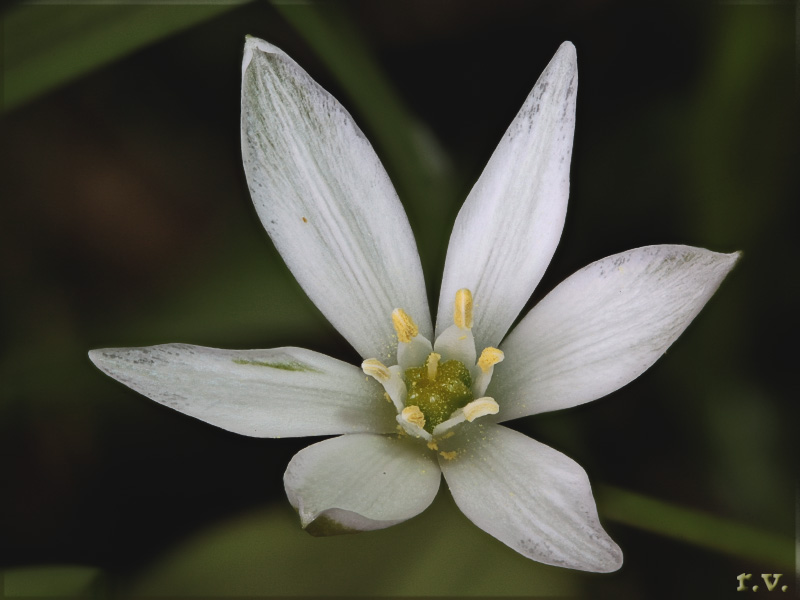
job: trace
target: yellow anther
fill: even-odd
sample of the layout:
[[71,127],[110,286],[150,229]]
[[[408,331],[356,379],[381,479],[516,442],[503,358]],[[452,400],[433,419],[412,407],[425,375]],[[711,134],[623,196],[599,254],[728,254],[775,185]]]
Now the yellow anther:
[[447,452],[443,451],[439,453],[441,454],[440,455],[447,460],[451,460],[455,459],[457,455],[457,451],[451,451]]
[[425,418],[422,412],[418,406],[408,406],[403,409],[401,413],[403,419],[410,423],[414,424],[420,427],[420,428],[424,428],[425,422]]
[[403,309],[397,308],[392,313],[392,322],[398,337],[398,340],[403,343],[409,343],[412,339],[418,335],[419,331],[417,326],[412,319]]
[[440,354],[434,352],[429,355],[427,359],[427,363],[428,379],[435,382],[437,373],[439,362],[441,358]]
[[471,329],[473,324],[473,302],[472,295],[469,289],[463,288],[456,292],[454,316],[454,323],[461,329]]
[[432,440],[428,442],[427,443],[427,447],[430,449],[435,451],[438,450],[438,445],[436,441]]
[[494,399],[488,397],[484,397],[475,400],[463,407],[463,413],[466,420],[470,422],[474,421],[477,418],[490,414],[497,414],[499,411],[499,406]]
[[389,381],[391,375],[389,370],[383,363],[376,359],[367,359],[363,361],[361,366],[364,373],[374,378],[382,383]]
[[482,352],[477,364],[484,373],[488,373],[491,367],[496,364],[503,361],[504,357],[504,353],[499,349],[492,347],[487,347]]

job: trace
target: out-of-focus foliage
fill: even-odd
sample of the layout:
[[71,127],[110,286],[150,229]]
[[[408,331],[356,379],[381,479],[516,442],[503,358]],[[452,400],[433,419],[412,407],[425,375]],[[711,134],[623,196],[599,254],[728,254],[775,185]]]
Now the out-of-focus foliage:
[[3,598],[27,598],[34,597],[43,598],[101,598],[106,596],[107,589],[104,584],[102,573],[97,568],[76,566],[36,566],[32,567],[21,567],[0,571],[0,581],[3,585]]
[[[332,595],[348,596],[491,596],[500,588],[507,596],[571,596],[579,592],[572,573],[534,563],[516,554],[509,554],[508,549],[473,526],[461,515],[450,498],[441,497],[422,515],[391,530],[382,530],[360,535],[346,535],[323,538],[296,535],[297,517],[288,506],[275,507],[243,515],[215,526],[188,540],[165,556],[132,587],[132,597],[163,596],[228,596],[297,595],[313,597]],[[302,577],[297,569],[302,565]]]
[[17,5],[3,15],[3,108],[11,109],[110,62],[121,58],[143,47],[214,17],[245,1],[191,5],[103,4],[81,4],[35,3]]
[[600,511],[609,519],[647,531],[666,536],[756,562],[764,561],[779,570],[790,570],[794,567],[793,556],[794,543],[788,533],[775,534],[699,511],[690,509],[604,485],[594,488]]

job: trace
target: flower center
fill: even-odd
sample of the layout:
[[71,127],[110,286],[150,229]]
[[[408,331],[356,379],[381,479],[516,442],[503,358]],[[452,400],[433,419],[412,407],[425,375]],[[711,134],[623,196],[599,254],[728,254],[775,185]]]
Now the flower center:
[[[492,398],[483,396],[491,380],[494,366],[503,360],[504,354],[498,349],[487,346],[477,358],[472,326],[473,299],[469,289],[457,290],[454,307],[453,324],[442,332],[433,344],[422,335],[411,317],[402,308],[395,309],[391,316],[398,340],[397,364],[388,367],[377,359],[371,358],[362,361],[362,371],[376,380],[384,387],[386,399],[394,404],[397,410],[397,420],[400,430],[427,443],[432,450],[436,450],[436,441],[452,434],[451,429],[463,422],[498,413],[500,405]],[[453,452],[439,454],[450,461]]]
[[417,406],[425,418],[424,429],[431,433],[436,426],[450,418],[453,412],[465,406],[474,399],[472,391],[472,378],[469,371],[461,361],[449,360],[439,364],[439,354],[431,353],[423,366],[406,369],[405,375],[407,390],[406,406]]

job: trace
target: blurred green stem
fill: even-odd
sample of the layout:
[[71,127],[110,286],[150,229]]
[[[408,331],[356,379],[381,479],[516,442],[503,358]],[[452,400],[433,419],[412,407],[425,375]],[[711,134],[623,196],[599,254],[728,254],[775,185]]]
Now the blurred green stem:
[[311,47],[345,91],[384,151],[386,160],[398,176],[397,185],[420,200],[434,188],[448,188],[451,180],[443,162],[445,156],[432,136],[405,106],[390,81],[386,78],[359,30],[352,22],[343,6],[337,3],[288,4],[274,1],[274,8],[292,25]]
[[679,506],[607,485],[597,486],[596,495],[600,511],[606,518],[647,531],[739,557],[772,567],[792,570],[794,566],[794,542],[789,538],[764,531],[692,509]]

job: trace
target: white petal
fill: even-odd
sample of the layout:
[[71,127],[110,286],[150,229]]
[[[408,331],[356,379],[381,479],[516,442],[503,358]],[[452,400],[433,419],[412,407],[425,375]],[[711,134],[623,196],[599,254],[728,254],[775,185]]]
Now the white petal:
[[366,381],[365,375],[356,367],[324,355],[300,348],[283,348],[264,350],[226,350],[181,344],[168,344],[150,347],[92,350],[88,356],[102,371],[140,393],[173,409],[229,431],[254,437],[283,437],[365,432],[385,433],[395,431],[394,408],[384,397],[383,390],[375,381]]
[[575,462],[559,452],[522,434],[497,425],[473,426],[462,425],[448,443],[448,451],[453,447],[457,455],[451,460],[441,459],[440,464],[455,501],[467,517],[479,527],[526,557],[548,564],[589,571],[608,572],[618,569],[622,562],[622,552],[600,525],[588,478],[584,470]]
[[323,441],[306,448],[293,457],[284,476],[284,482],[289,500],[298,511],[302,525],[315,535],[373,530],[388,527],[417,515],[431,504],[439,488],[440,470],[431,452],[422,444],[394,436],[383,436],[368,434],[352,434]]
[[503,343],[505,361],[497,366],[488,393],[499,400],[501,408],[498,417],[502,420],[575,406],[609,394],[635,379],[656,361],[685,329],[712,295],[738,259],[738,253],[726,255],[688,246],[662,245],[645,247],[614,255],[593,263],[566,279],[529,312]]
[[474,300],[474,331],[477,347],[497,346],[533,292],[551,259],[560,238],[565,217],[569,187],[569,169],[573,139],[577,82],[576,51],[570,42],[564,42],[546,68],[501,141],[458,215],[448,248],[436,325],[438,335],[452,322],[453,296],[459,288],[471,289]]
[[245,46],[242,91],[242,144],[245,172],[253,201],[262,223],[297,280],[314,303],[363,358],[376,357],[384,361],[394,357],[396,342],[390,314],[399,307],[414,315],[422,334],[430,338],[432,330],[419,257],[409,223],[390,181],[372,147],[346,110],[287,55],[268,43],[250,37]]

